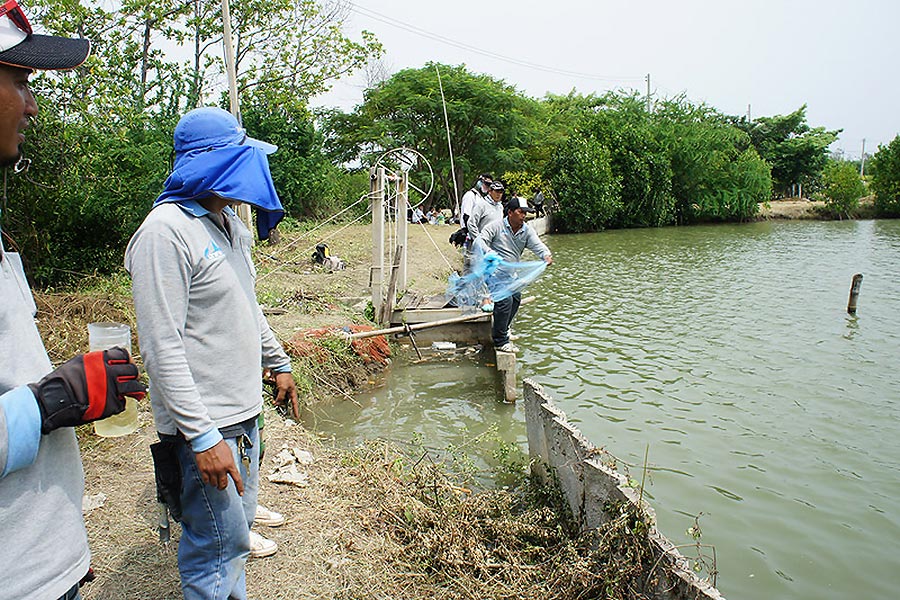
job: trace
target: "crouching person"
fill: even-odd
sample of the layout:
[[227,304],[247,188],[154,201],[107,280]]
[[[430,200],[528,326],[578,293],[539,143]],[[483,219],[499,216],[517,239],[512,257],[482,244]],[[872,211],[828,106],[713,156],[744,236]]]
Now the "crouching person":
[[200,108],[183,115],[174,132],[175,164],[164,190],[126,249],[125,265],[131,276],[141,352],[150,378],[152,410],[160,438],[175,443],[183,481],[181,494],[182,532],[177,557],[185,600],[246,600],[245,564],[250,552],[250,527],[256,513],[259,476],[259,436],[257,418],[262,409],[262,368],[272,369],[276,384],[276,404],[287,405],[298,419],[297,394],[288,359],[255,300],[255,271],[251,258],[252,236],[230,206],[242,202],[267,211],[282,209],[270,175],[267,156],[277,147],[248,137],[233,116],[219,108]]

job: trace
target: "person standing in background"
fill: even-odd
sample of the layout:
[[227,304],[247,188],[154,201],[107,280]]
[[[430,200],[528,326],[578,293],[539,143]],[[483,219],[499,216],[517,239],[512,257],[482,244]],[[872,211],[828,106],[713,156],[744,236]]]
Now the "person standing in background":
[[500,220],[504,217],[504,209],[503,202],[505,187],[501,181],[493,181],[490,186],[488,196],[477,201],[467,224],[469,238],[474,241],[479,235],[481,230],[490,223]]
[[470,217],[477,200],[486,197],[490,186],[493,181],[493,176],[483,172],[476,181],[474,186],[465,193],[461,199],[460,212],[460,225],[466,228]]

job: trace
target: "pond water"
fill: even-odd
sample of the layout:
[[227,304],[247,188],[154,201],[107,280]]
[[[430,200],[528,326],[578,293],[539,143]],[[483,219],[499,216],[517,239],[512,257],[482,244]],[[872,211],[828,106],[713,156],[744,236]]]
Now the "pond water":
[[[829,599],[895,597],[900,574],[900,382],[895,371],[900,363],[900,221],[780,222],[620,231],[546,238],[556,262],[529,290],[538,300],[523,309],[514,327],[521,338],[520,372],[541,384],[589,439],[631,465],[631,475],[638,479],[646,451],[651,472],[647,490],[662,532],[677,544],[691,543],[686,531],[701,512],[702,542],[716,546],[719,590],[728,598],[784,597]],[[419,436],[432,448],[468,447],[479,460],[490,462],[490,447],[477,437],[489,427],[504,439],[526,446],[522,408],[501,403],[500,384],[485,355],[396,366],[375,391],[317,411],[312,424],[320,431],[351,442],[378,436],[404,442]],[[853,273],[865,274],[856,317],[845,312]]]

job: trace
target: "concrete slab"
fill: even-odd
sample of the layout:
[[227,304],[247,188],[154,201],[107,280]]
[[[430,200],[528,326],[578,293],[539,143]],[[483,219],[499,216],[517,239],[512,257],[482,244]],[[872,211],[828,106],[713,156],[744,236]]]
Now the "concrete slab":
[[529,451],[532,462],[532,472],[544,482],[557,485],[562,493],[573,518],[583,531],[594,530],[619,515],[607,512],[612,507],[626,501],[638,509],[649,526],[648,538],[654,552],[654,568],[643,583],[643,592],[650,598],[665,600],[724,600],[718,590],[707,581],[697,577],[690,567],[690,563],[667,538],[657,530],[655,512],[640,496],[639,491],[629,486],[627,478],[614,469],[615,459],[604,450],[596,447],[570,422],[545,391],[531,379],[525,379],[524,384],[524,408]]

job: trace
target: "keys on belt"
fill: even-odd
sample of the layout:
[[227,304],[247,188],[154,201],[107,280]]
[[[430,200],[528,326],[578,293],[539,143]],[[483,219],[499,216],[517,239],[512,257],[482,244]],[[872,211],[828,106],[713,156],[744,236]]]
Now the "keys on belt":
[[249,471],[251,462],[249,452],[253,447],[252,439],[246,434],[241,434],[237,439],[237,446],[241,461],[247,471]]

